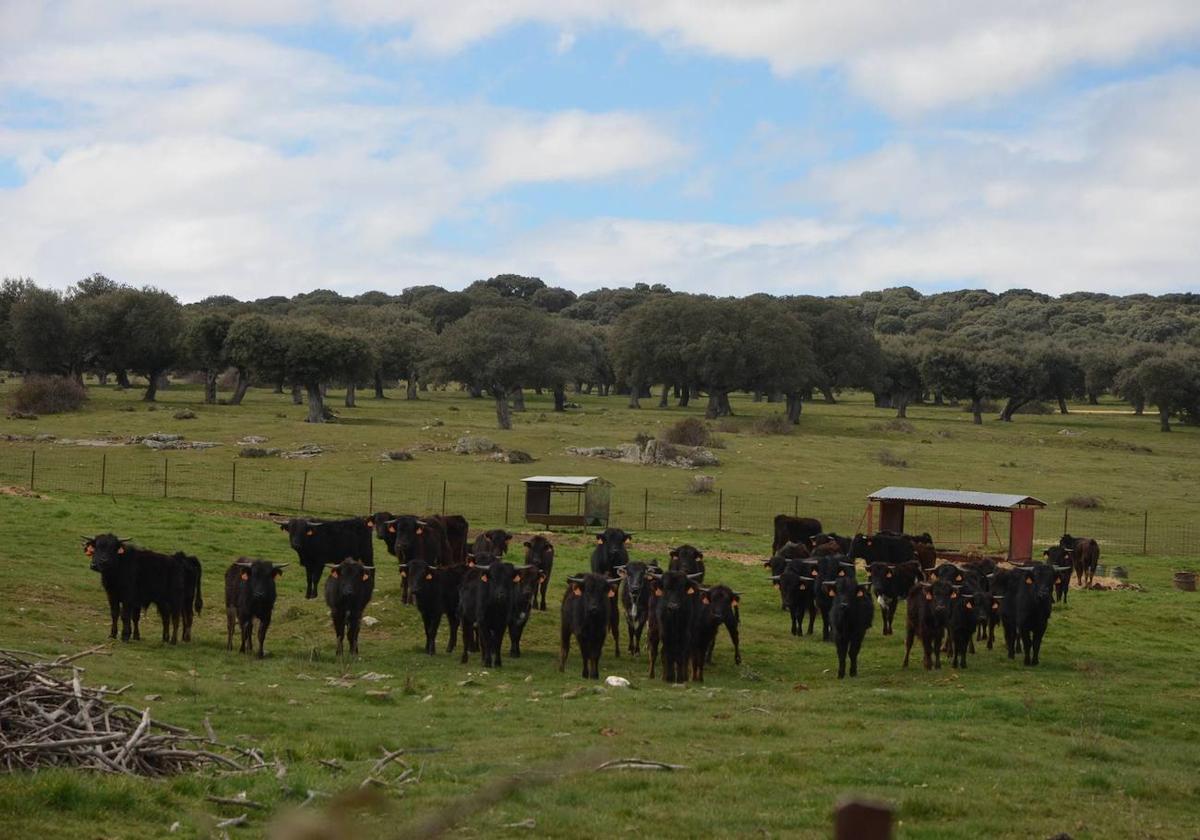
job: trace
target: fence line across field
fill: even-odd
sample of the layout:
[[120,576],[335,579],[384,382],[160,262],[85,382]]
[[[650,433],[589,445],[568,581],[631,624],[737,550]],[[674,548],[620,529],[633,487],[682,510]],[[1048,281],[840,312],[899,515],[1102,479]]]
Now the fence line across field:
[[[13,449],[0,452],[0,484],[38,491],[233,502],[274,509],[353,515],[376,511],[436,513],[460,513],[481,524],[523,526],[524,488],[518,484],[479,485],[437,481],[416,487],[406,475],[368,474],[332,466],[267,466],[241,459],[219,462],[165,454],[146,457],[112,456],[107,452],[71,449]],[[744,531],[770,537],[776,513],[818,517],[826,530],[848,535],[867,528],[866,503],[836,508],[813,502],[799,494],[744,494],[721,491],[701,495],[619,486],[612,488],[609,523],[633,531]],[[1064,532],[1093,537],[1112,552],[1184,557],[1200,557],[1200,525],[1142,513],[1047,507],[1036,516],[1036,540],[1039,545],[1051,544]],[[929,532],[938,545],[984,545],[998,549],[1004,547],[1002,516],[982,517],[973,512],[936,508],[911,508],[906,515],[905,530],[911,533]],[[573,507],[552,512],[573,513],[577,500],[565,501]]]

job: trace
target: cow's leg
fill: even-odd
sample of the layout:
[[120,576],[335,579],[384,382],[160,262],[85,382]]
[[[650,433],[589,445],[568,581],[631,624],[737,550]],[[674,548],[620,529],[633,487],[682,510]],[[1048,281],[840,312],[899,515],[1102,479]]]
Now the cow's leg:
[[343,611],[337,609],[332,616],[332,621],[337,640],[337,647],[336,654],[340,658],[343,654],[345,627],[345,615]]
[[117,637],[117,629],[118,619],[120,615],[120,601],[114,592],[106,592],[110,610],[110,634],[109,638],[114,639]]
[[851,677],[856,677],[858,673],[857,663],[859,654],[863,641],[863,636],[857,636],[851,640],[849,647],[850,668],[849,673]]
[[355,656],[359,655],[358,641],[360,629],[361,614],[356,612],[351,615],[349,620],[350,624],[349,628],[350,650],[351,654]]
[[571,633],[569,626],[562,626],[560,633],[560,652],[558,669],[561,673],[564,669],[565,663],[568,657],[570,645]]
[[460,659],[460,663],[464,664],[468,662],[469,653],[472,649],[473,626],[468,622],[464,621],[461,628],[462,644],[462,651]]
[[[461,607],[455,606],[446,610],[449,626],[450,637],[447,649],[447,653],[453,652],[458,642],[459,629],[461,612]],[[464,638],[464,645],[467,643]]]
[[1024,665],[1031,665],[1032,641],[1032,632],[1027,628],[1022,627],[1020,631],[1020,637],[1024,653]]
[[836,643],[838,662],[838,679],[842,679],[845,677],[846,665],[846,660],[848,652],[848,644],[844,634],[839,633]]
[[489,628],[488,634],[489,636],[489,644],[491,648],[491,657],[495,668],[502,668],[502,632],[497,632],[493,629]]
[[406,605],[411,603],[407,571],[401,570],[401,603]]
[[902,667],[907,668],[909,664],[911,647],[912,647],[914,639],[914,628],[910,623],[906,628],[905,650],[905,654]]
[[654,632],[649,633],[649,646],[650,648],[648,677],[652,679],[655,677],[655,672],[659,649],[659,640]]
[[235,620],[235,615],[232,611],[227,609],[227,651],[232,651],[232,643]]
[[546,602],[546,593],[549,579],[549,575],[547,574],[546,578],[541,582],[539,587],[540,601],[539,609],[542,611],[546,611],[547,607]]
[[814,625],[816,613],[815,605],[811,604],[810,603],[808,613],[808,635],[813,635],[814,631]]
[[1045,630],[1044,625],[1034,630],[1032,634],[1032,660],[1030,664],[1034,666],[1038,665],[1040,660],[1040,649]]
[[923,654],[923,665],[926,670],[932,670],[934,641],[929,633],[922,633]]
[[619,633],[619,610],[616,598],[610,598],[610,630],[614,645],[614,655],[619,658],[620,654]]
[[251,640],[252,636],[253,622],[253,618],[250,617],[243,620],[241,628],[242,638],[241,644],[239,652],[244,653],[248,652],[253,653],[253,645]]
[[258,650],[257,657],[261,659],[265,657],[264,647],[265,639],[270,623],[270,618],[264,618],[259,621],[258,636]]
[[132,635],[132,624],[131,611],[128,604],[121,604],[121,638],[122,642],[129,642]]

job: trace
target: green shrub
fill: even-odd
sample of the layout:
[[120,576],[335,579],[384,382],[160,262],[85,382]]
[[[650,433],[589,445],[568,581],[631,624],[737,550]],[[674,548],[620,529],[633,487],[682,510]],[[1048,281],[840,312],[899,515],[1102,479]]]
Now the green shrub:
[[692,417],[680,420],[661,433],[660,439],[672,444],[688,446],[712,446],[713,437],[711,432],[703,420]]

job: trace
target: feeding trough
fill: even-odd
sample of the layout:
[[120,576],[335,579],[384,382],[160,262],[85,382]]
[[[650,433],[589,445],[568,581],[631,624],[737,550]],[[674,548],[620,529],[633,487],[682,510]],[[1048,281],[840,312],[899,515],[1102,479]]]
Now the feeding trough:
[[545,526],[607,527],[609,516],[612,483],[596,476],[560,476],[547,475],[527,477],[521,480],[525,485],[525,521]]

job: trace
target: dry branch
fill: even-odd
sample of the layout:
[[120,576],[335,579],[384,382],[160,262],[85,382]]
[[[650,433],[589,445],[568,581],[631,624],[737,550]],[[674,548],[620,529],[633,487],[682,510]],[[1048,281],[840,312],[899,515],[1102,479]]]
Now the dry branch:
[[[111,773],[147,776],[168,775],[207,767],[240,772],[272,766],[257,752],[223,744],[152,719],[149,710],[112,703],[108,698],[125,690],[92,689],[83,685],[80,667],[69,664],[85,656],[108,651],[103,646],[45,661],[39,655],[11,650],[0,651],[0,772],[30,771],[53,767],[71,767]],[[54,672],[70,668],[70,675],[56,676]],[[203,742],[211,749],[193,748]]]

